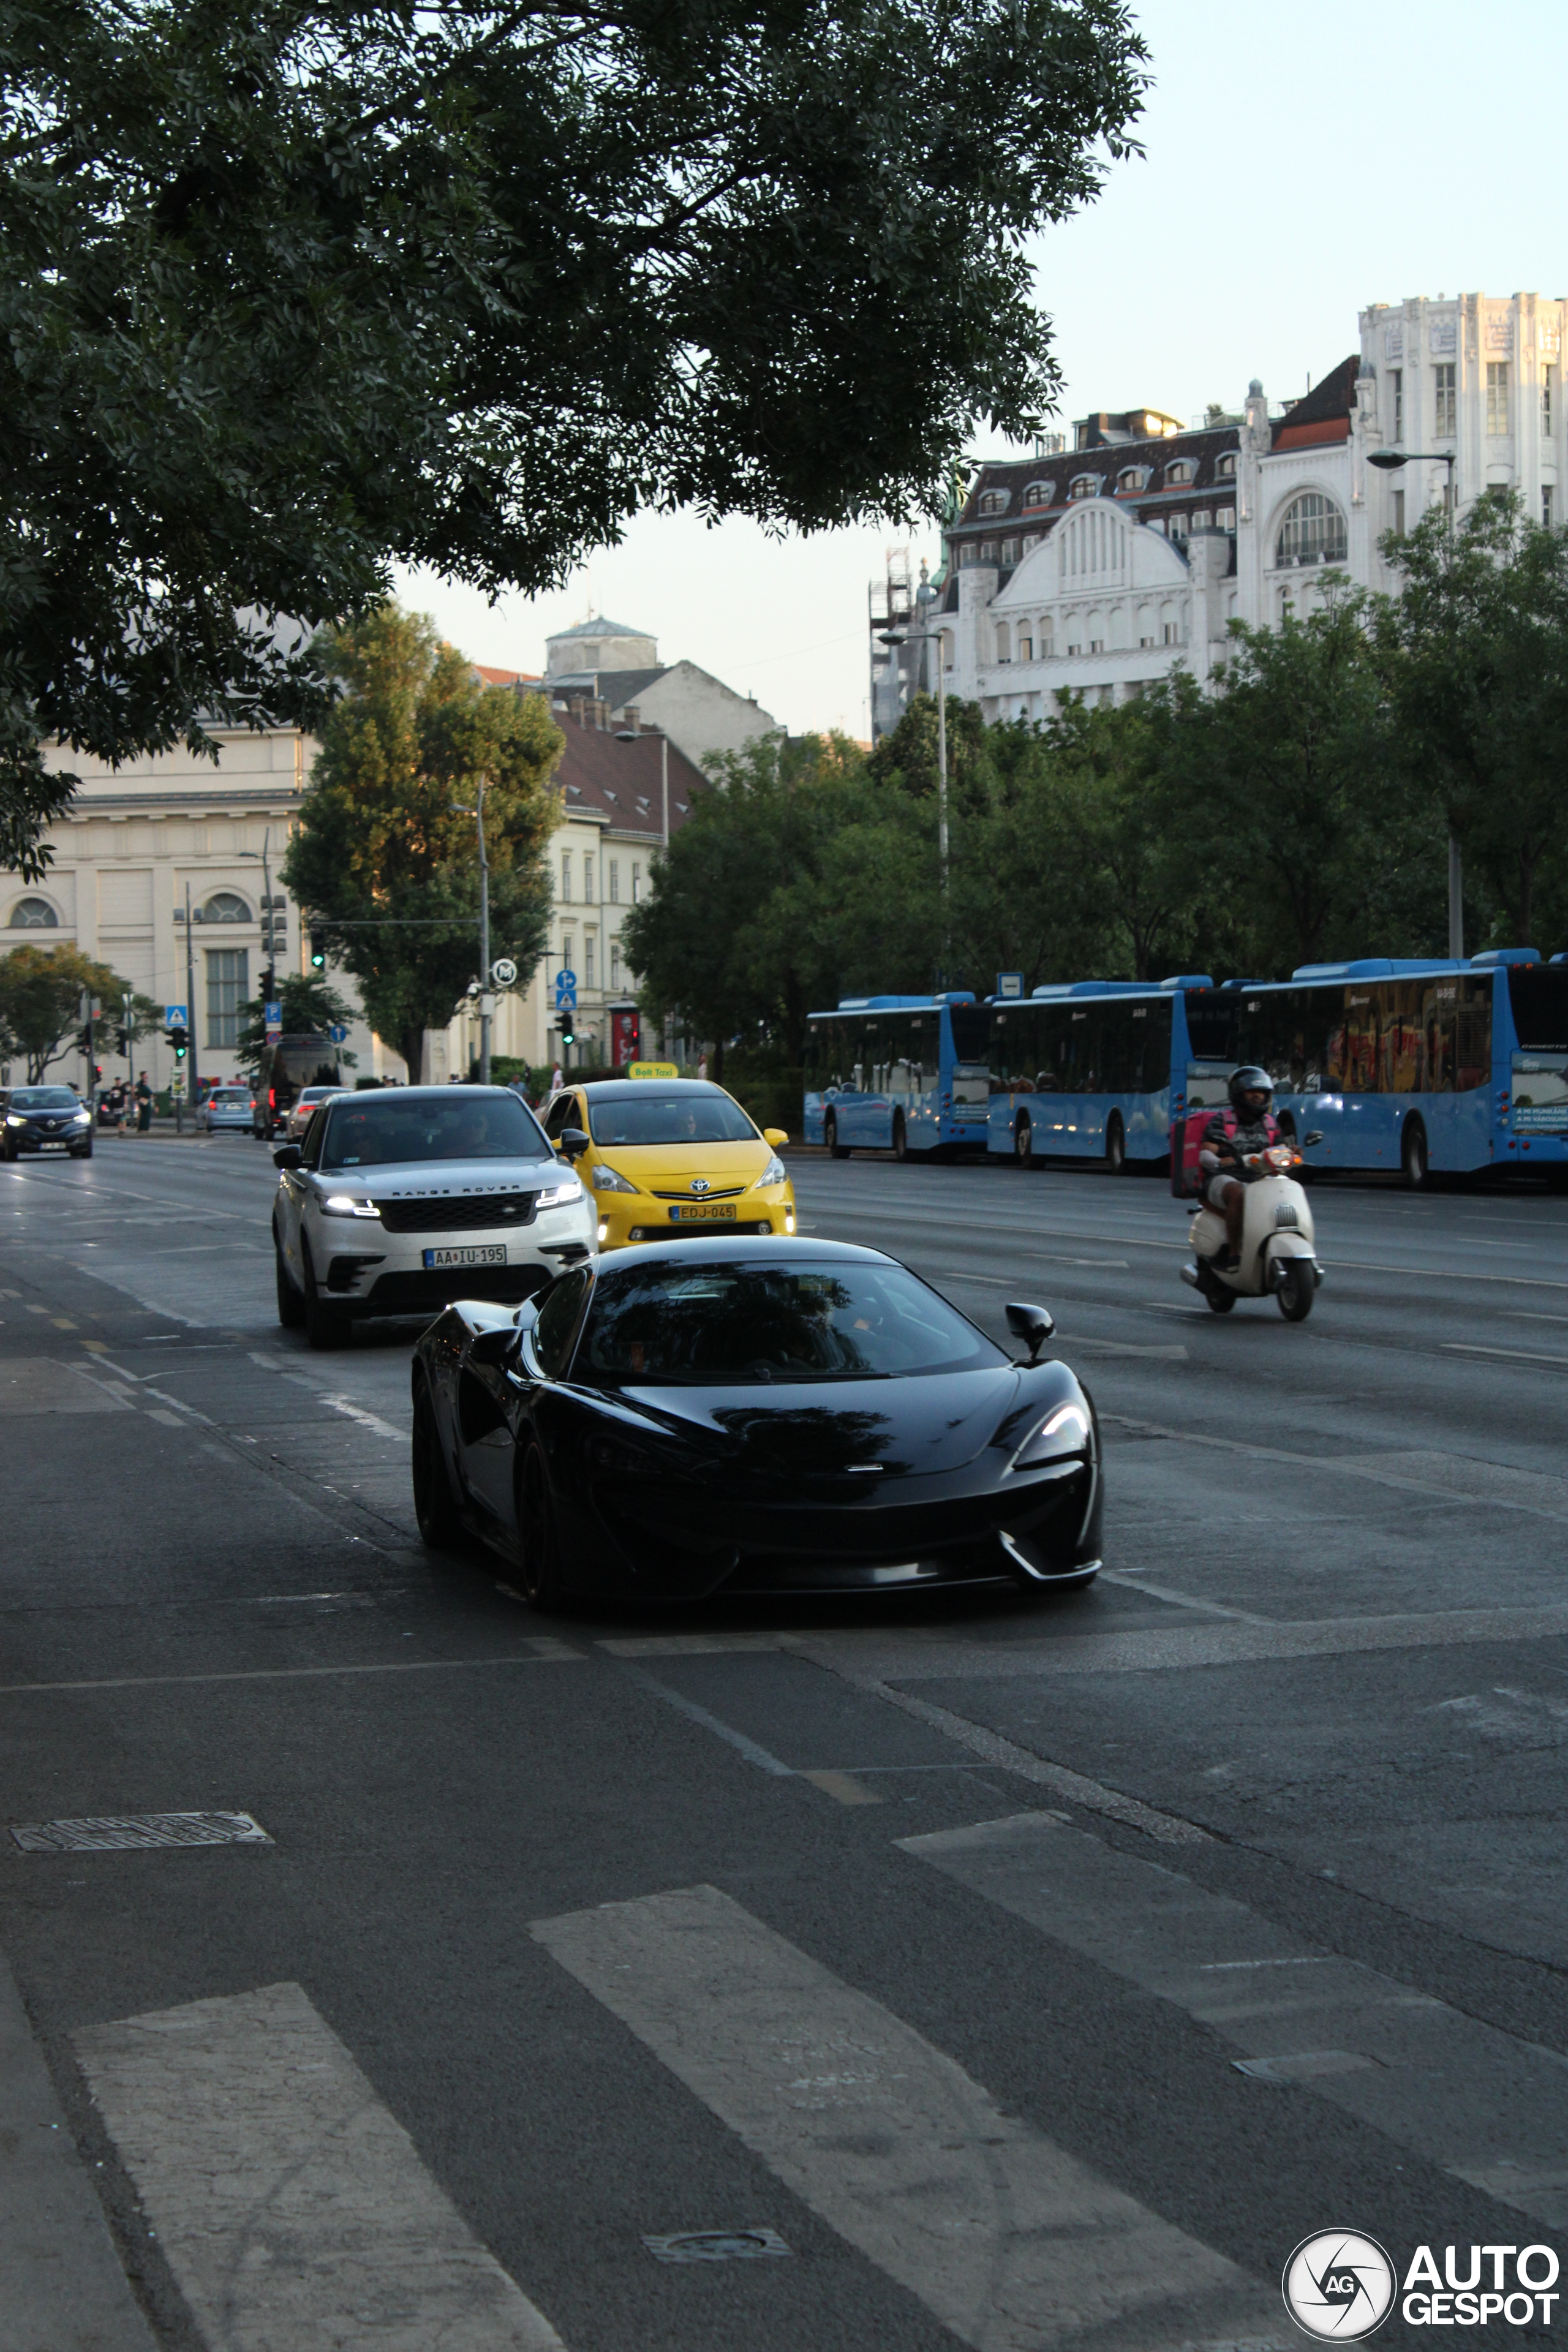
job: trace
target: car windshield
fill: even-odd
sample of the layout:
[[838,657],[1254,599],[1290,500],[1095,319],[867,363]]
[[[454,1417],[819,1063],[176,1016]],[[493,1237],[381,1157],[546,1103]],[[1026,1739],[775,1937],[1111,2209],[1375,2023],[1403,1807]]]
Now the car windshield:
[[76,1109],[79,1108],[79,1098],[69,1087],[62,1086],[37,1086],[14,1089],[8,1105],[15,1111]]
[[781,1266],[741,1263],[693,1265],[659,1262],[601,1272],[574,1376],[619,1384],[844,1381],[971,1370],[1008,1360],[984,1336],[910,1274],[891,1265],[844,1263]]
[[320,1165],[329,1168],[353,1168],[399,1163],[480,1160],[541,1160],[552,1157],[551,1148],[536,1120],[516,1096],[500,1089],[483,1094],[419,1095],[400,1088],[395,1094],[370,1099],[353,1096],[329,1106]]
[[215,1102],[232,1105],[248,1104],[251,1098],[247,1090],[233,1087],[226,1087],[216,1090],[212,1098]]
[[638,1086],[604,1097],[590,1097],[588,1113],[592,1140],[600,1147],[697,1144],[755,1140],[757,1130],[742,1109],[721,1089],[661,1090],[655,1087]]

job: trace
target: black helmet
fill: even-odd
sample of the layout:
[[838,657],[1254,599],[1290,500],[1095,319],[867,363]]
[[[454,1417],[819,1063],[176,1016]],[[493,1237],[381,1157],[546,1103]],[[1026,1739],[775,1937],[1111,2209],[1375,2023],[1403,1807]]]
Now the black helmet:
[[1266,1097],[1265,1111],[1272,1105],[1273,1083],[1267,1071],[1256,1066],[1245,1066],[1235,1070],[1229,1077],[1227,1089],[1230,1105],[1239,1117],[1249,1110],[1245,1098],[1251,1092],[1261,1092]]

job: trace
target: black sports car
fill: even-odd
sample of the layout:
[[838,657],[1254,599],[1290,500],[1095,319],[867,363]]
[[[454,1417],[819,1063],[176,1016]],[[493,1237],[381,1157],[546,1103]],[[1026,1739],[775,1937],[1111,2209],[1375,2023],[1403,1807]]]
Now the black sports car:
[[776,1594],[1007,1582],[1036,1589],[1087,1582],[1100,1565],[1103,1478],[1095,1409],[1067,1364],[1035,1360],[1054,1325],[1041,1307],[1009,1306],[1008,1327],[1030,1345],[1029,1361],[1017,1363],[910,1270],[870,1248],[773,1236],[646,1245],[567,1270],[521,1309],[466,1300],[449,1307],[419,1339],[413,1365],[415,1500],[424,1538],[440,1549],[475,1534],[506,1556],[526,1597],[543,1609],[574,1593],[687,1602],[716,1593]]

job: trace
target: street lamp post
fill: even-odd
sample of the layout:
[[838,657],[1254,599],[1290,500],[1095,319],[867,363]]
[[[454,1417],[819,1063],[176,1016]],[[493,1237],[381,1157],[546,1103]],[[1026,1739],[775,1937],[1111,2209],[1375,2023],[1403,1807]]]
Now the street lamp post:
[[[1384,471],[1394,472],[1413,462],[1442,462],[1447,469],[1445,497],[1449,546],[1453,549],[1456,518],[1455,478],[1456,452],[1425,453],[1417,451],[1381,450],[1368,453],[1367,463]],[[1461,851],[1453,832],[1448,835],[1448,951],[1451,961],[1464,961],[1463,882]]]
[[489,871],[483,814],[486,782],[482,780],[478,783],[476,804],[452,803],[455,812],[476,815],[480,889],[480,901],[479,928],[480,979],[480,1083],[489,1086],[491,1075],[491,1025],[493,999],[489,948]]
[[261,976],[263,1003],[272,1000],[276,992],[276,975],[274,944],[275,933],[268,857],[270,832],[269,826],[264,834],[264,846],[260,853],[247,851],[237,853],[239,857],[261,862],[263,866],[264,891],[263,903],[264,909],[263,932],[264,970]]

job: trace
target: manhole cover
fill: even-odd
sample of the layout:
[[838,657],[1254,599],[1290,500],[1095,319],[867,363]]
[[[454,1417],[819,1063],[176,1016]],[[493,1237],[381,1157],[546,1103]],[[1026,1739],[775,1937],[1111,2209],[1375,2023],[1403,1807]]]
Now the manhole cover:
[[741,2231],[713,2231],[644,2236],[642,2242],[657,2260],[673,2263],[710,2263],[769,2256],[789,2255],[792,2250],[774,2230],[764,2228]]
[[74,1853],[133,1849],[205,1846],[235,1843],[271,1843],[268,1834],[248,1812],[160,1812],[144,1816],[93,1817],[12,1825],[11,1833],[16,1843],[26,1852]]

